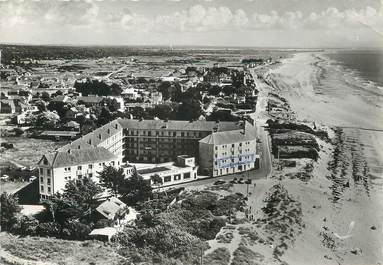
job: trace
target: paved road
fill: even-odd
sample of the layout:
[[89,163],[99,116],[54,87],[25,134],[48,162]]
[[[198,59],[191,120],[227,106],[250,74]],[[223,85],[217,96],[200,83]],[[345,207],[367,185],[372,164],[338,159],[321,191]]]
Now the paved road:
[[113,75],[122,71],[128,66],[126,65],[125,65],[120,68],[104,76],[103,79],[108,79]]
[[260,168],[255,174],[260,174],[264,177],[268,178],[272,173],[272,163],[270,138],[265,128],[268,117],[266,110],[267,104],[267,95],[269,91],[269,87],[262,80],[258,79],[254,69],[250,70],[250,72],[252,75],[255,82],[256,86],[259,91],[257,103],[256,107],[256,111],[249,116],[256,121],[255,122],[257,131],[257,135],[259,140]]

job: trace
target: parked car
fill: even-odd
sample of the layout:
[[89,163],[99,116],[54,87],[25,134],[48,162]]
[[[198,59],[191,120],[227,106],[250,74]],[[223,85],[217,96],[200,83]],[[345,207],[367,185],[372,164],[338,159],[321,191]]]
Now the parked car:
[[214,185],[220,185],[225,183],[227,182],[222,179],[220,179],[216,181],[215,180]]
[[243,184],[244,182],[243,178],[240,178],[238,181],[239,184]]
[[3,175],[0,177],[0,181],[1,180],[5,181],[9,179],[9,176],[7,175]]

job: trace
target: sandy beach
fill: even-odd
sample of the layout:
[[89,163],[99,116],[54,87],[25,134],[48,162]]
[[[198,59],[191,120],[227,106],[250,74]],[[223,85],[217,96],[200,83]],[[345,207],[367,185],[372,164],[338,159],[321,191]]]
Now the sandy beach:
[[[382,192],[383,176],[383,123],[382,94],[379,89],[373,90],[357,80],[332,64],[323,54],[301,53],[283,61],[281,67],[271,70],[265,75],[265,79],[271,86],[272,90],[287,99],[298,120],[333,128],[337,135],[332,140],[332,144],[322,149],[319,162],[315,166],[314,179],[303,186],[296,183],[285,182],[284,185],[293,197],[299,197],[302,204],[303,216],[306,225],[293,247],[288,249],[283,260],[290,264],[380,264],[383,260],[382,238],[383,202]],[[318,234],[325,235],[325,240],[332,242],[326,247],[319,239]],[[325,168],[326,160],[335,160],[332,168]],[[336,201],[330,198],[336,196]],[[333,152],[336,148],[339,152]]]

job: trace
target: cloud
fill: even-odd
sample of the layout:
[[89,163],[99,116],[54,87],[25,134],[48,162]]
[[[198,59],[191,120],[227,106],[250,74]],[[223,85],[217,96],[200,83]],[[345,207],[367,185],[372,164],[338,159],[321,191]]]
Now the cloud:
[[359,10],[352,9],[340,11],[336,8],[332,7],[317,13],[313,12],[305,15],[300,11],[279,13],[275,10],[268,13],[259,13],[247,14],[243,9],[232,10],[226,6],[214,7],[205,7],[201,5],[195,5],[187,10],[179,11],[172,14],[165,15],[161,15],[151,18],[136,14],[131,17],[136,22],[128,30],[137,30],[143,25],[147,31],[153,30],[154,31],[166,32],[170,31],[193,32],[246,30],[277,29],[293,30],[306,29],[325,29],[329,30],[339,28],[347,28],[361,27],[361,23],[372,25],[377,25],[382,23],[383,15],[370,6]]
[[[243,5],[230,4],[219,1],[206,2],[201,0],[195,1],[190,7],[177,0],[158,0],[162,6],[161,12],[152,11],[156,8],[148,8],[151,4],[150,0],[138,0],[140,4],[131,1],[73,0],[45,0],[33,1],[29,0],[19,1],[0,1],[0,34],[6,41],[13,38],[18,40],[22,37],[15,37],[16,32],[20,34],[31,35],[52,36],[51,39],[60,36],[72,35],[79,39],[91,36],[96,39],[95,35],[110,39],[113,34],[118,34],[117,38],[129,37],[137,35],[148,36],[156,35],[157,39],[162,39],[160,34],[168,34],[172,36],[191,36],[199,34],[205,34],[204,40],[214,38],[214,35],[231,34],[226,36],[238,35],[244,31],[252,31],[265,34],[277,34],[282,31],[288,36],[290,32],[308,31],[313,32],[334,32],[341,36],[362,30],[366,32],[379,32],[383,27],[383,10],[372,7],[341,9],[331,6],[325,9],[316,10],[307,12],[298,9],[289,11],[256,9],[256,6],[250,9]],[[242,33],[242,36],[247,37],[252,34]],[[166,7],[167,2],[171,8]],[[139,9],[136,5],[142,5]],[[88,31],[85,35],[84,29]]]

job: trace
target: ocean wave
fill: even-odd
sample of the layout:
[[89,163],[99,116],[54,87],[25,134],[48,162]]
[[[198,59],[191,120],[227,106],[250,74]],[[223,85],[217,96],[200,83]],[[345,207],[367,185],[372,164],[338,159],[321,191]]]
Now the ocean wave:
[[345,87],[351,93],[358,95],[367,100],[371,103],[372,101],[376,105],[377,101],[383,101],[383,91],[382,86],[380,86],[375,82],[367,79],[362,76],[358,70],[352,69],[346,67],[342,65],[337,61],[329,57],[324,54],[319,55],[321,56],[317,56],[318,60],[317,66],[321,69],[321,74],[319,83],[320,85],[319,89],[330,91],[331,87],[335,88],[339,86]]

